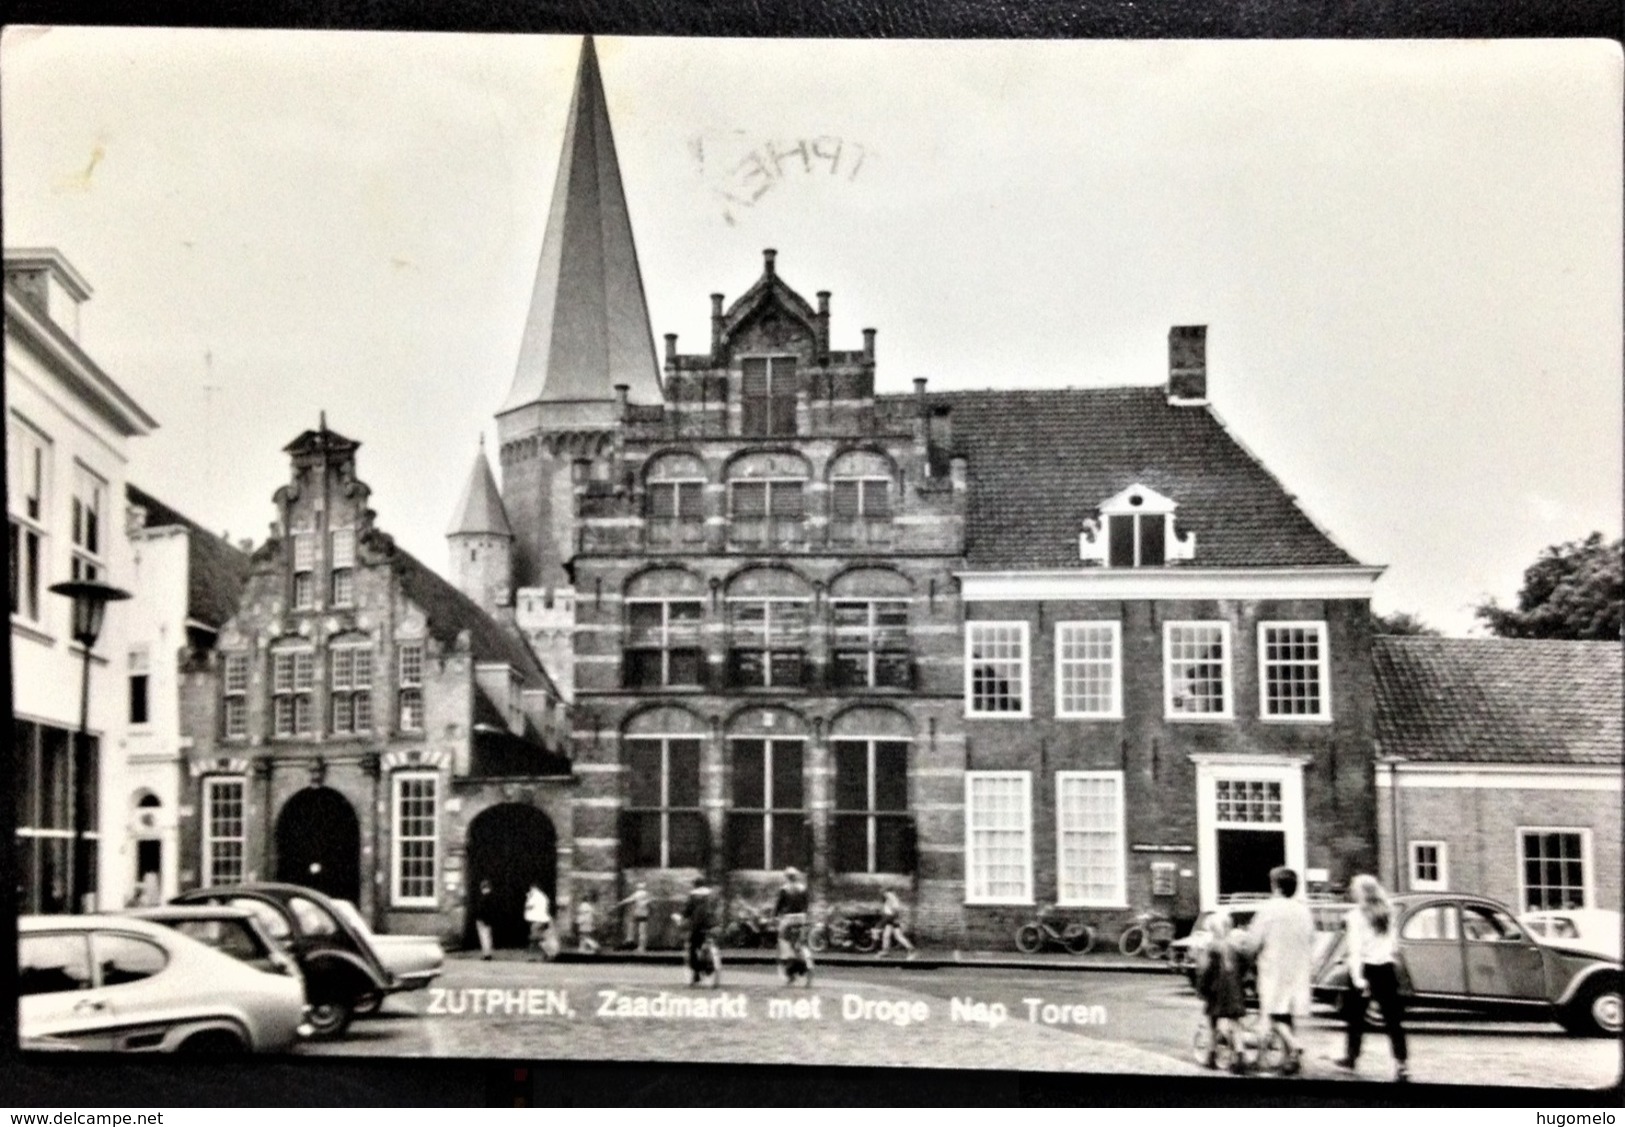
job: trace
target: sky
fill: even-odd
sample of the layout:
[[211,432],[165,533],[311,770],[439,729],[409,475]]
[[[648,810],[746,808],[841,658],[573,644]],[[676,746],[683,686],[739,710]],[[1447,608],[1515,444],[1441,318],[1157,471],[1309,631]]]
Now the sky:
[[[710,292],[734,299],[761,274],[763,247],[777,248],[778,273],[805,296],[832,290],[832,346],[858,349],[863,327],[877,328],[877,389],[1096,386],[1162,383],[1170,325],[1208,324],[1209,396],[1219,416],[1359,561],[1386,566],[1375,607],[1410,612],[1453,635],[1479,632],[1470,608],[1488,595],[1509,603],[1541,548],[1598,530],[1618,537],[1622,507],[1621,53],[1602,41],[1340,42],[914,42],[601,38],[599,53],[655,338],[676,331],[682,352],[708,347]],[[0,187],[7,246],[57,246],[91,283],[80,343],[161,425],[132,446],[131,480],[212,529],[262,542],[288,469],[282,446],[319,419],[362,444],[358,463],[381,527],[431,566],[444,567],[446,526],[513,376],[580,46],[577,37],[9,27],[0,41]]]

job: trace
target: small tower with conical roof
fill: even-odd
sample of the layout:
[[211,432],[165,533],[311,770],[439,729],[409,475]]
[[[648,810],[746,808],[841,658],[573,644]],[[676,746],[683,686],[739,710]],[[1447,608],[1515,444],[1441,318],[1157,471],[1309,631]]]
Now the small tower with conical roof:
[[448,575],[455,586],[489,614],[512,606],[512,558],[513,534],[486,456],[482,438],[470,476],[447,533],[449,560]]

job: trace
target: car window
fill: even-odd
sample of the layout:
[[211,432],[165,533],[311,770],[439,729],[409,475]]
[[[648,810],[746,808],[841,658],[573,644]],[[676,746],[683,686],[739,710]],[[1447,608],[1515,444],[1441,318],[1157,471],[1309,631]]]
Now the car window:
[[230,899],[225,902],[228,906],[248,911],[256,917],[272,937],[280,942],[286,942],[291,934],[291,926],[281,911],[266,902],[254,898],[239,897]]
[[1405,940],[1455,940],[1459,937],[1457,908],[1452,904],[1433,904],[1422,907],[1411,914],[1402,927],[1401,938]]
[[18,990],[22,996],[91,989],[92,984],[87,938],[84,934],[41,934],[21,936],[19,944]]
[[330,913],[320,906],[304,897],[294,896],[289,898],[288,903],[298,922],[301,932],[307,936],[321,937],[334,935],[340,931],[338,923]]
[[1507,913],[1487,905],[1465,904],[1463,908],[1462,931],[1469,942],[1522,942],[1525,938],[1522,930]]
[[243,961],[250,961],[263,958],[267,954],[261,941],[245,920],[207,920],[190,919],[167,921],[175,930],[219,951]]
[[1550,935],[1559,938],[1576,939],[1580,938],[1580,930],[1572,920],[1567,918],[1558,918],[1550,921]]
[[168,956],[162,947],[149,940],[123,934],[99,932],[93,936],[94,955],[100,971],[101,986],[107,987],[127,984],[148,978],[162,971],[168,962]]

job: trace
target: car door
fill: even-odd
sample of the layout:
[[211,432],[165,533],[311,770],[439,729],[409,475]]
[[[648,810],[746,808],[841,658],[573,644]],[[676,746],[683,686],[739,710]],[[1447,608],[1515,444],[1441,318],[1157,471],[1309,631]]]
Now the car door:
[[1546,1001],[1544,958],[1539,948],[1507,912],[1495,905],[1469,901],[1462,904],[1462,931],[1465,943],[1468,991],[1476,998],[1533,1001]]
[[105,1001],[96,991],[87,933],[80,931],[27,933],[20,936],[18,954],[19,1031],[23,1037],[50,1036],[72,1041],[76,1047],[91,1048],[99,1046],[84,1043],[96,1035],[99,1015],[105,1011]]
[[1454,900],[1428,901],[1413,907],[1400,924],[1398,949],[1408,977],[1411,995],[1463,995],[1467,991],[1463,949],[1461,939],[1459,906]]

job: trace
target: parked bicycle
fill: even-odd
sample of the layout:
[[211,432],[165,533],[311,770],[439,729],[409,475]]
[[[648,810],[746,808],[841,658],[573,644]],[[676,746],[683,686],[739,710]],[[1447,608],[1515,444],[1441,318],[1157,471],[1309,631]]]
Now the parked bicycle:
[[811,927],[807,942],[813,952],[820,953],[830,950],[851,951],[858,954],[870,954],[878,950],[881,942],[882,918],[880,912],[862,912],[852,913],[834,912]]
[[753,948],[775,946],[778,931],[769,912],[736,899],[732,907],[732,916],[724,928],[722,935],[722,945],[729,948]]
[[1057,906],[1050,904],[1040,908],[1033,921],[1020,926],[1015,933],[1015,943],[1023,953],[1036,954],[1051,946],[1076,954],[1086,953],[1093,948],[1096,937],[1096,929],[1082,921],[1062,921],[1059,926],[1052,920]]
[[1135,922],[1123,931],[1119,940],[1119,949],[1124,956],[1144,955],[1149,958],[1162,959],[1168,956],[1170,946],[1175,938],[1175,925],[1169,917],[1157,911],[1146,911],[1135,917]]

